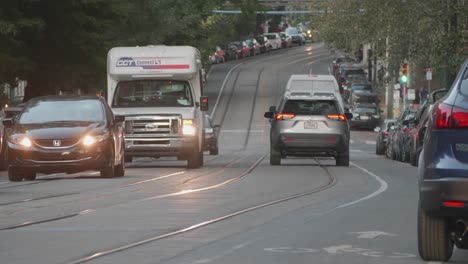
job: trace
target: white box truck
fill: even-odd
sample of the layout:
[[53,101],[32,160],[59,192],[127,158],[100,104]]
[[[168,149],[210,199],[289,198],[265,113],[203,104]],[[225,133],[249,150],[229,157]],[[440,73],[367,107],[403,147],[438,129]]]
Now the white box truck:
[[204,113],[208,108],[208,98],[203,96],[204,73],[202,66],[200,53],[196,48],[188,46],[159,46],[131,47],[119,47],[113,48],[108,52],[107,71],[108,87],[107,92],[108,102],[115,114],[125,116],[125,153],[126,161],[130,162],[134,157],[154,157],[173,156],[181,160],[187,160],[188,168],[196,168],[203,165],[203,141]]

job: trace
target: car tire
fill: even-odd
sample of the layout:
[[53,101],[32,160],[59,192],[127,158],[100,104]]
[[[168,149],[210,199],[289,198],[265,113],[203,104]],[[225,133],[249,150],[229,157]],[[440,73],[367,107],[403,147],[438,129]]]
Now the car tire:
[[376,145],[376,153],[377,155],[381,155],[385,154],[385,150],[383,146],[384,145],[377,142]]
[[210,148],[209,153],[211,155],[218,155],[219,151],[218,147],[215,148],[211,149]]
[[14,182],[19,182],[23,180],[23,178],[24,174],[21,172],[13,168],[9,168],[8,171],[8,175],[9,181]]
[[448,261],[452,256],[454,244],[449,235],[447,219],[443,217],[430,215],[425,212],[422,208],[418,208],[418,250],[421,258],[426,261]]
[[271,145],[270,148],[270,165],[281,165],[281,152],[275,149],[274,146]]
[[203,151],[199,151],[199,144],[197,143],[190,154],[189,155],[187,162],[187,168],[192,169],[198,168],[199,167],[203,165]]
[[112,146],[112,147],[110,151],[109,150],[110,155],[109,155],[107,163],[104,168],[103,167],[100,171],[100,176],[103,178],[113,178],[115,175],[115,157],[113,145]]
[[409,157],[409,161],[412,166],[416,166],[416,167],[418,166],[417,163],[416,153],[415,153],[412,151],[410,151]]
[[409,156],[405,150],[403,149],[401,152],[401,161],[403,162],[407,162],[409,161],[409,157],[407,156]]
[[121,162],[120,164],[115,166],[115,176],[118,177],[123,177],[125,174],[125,159],[123,154],[122,153]]
[[336,158],[336,166],[340,166],[347,167],[349,166],[349,149],[345,151],[338,154]]
[[26,181],[34,181],[36,178],[36,172],[25,172],[23,175],[23,179]]

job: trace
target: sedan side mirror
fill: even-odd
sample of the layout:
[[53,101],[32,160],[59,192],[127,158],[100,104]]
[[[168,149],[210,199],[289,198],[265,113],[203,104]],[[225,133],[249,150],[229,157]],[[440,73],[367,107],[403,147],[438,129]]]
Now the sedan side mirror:
[[125,116],[120,115],[116,115],[115,117],[114,115],[114,122],[119,123],[125,122]]
[[273,112],[265,112],[264,115],[265,118],[272,119],[273,117]]
[[5,118],[2,122],[4,126],[9,128],[14,126],[14,120],[10,118],[6,119]]

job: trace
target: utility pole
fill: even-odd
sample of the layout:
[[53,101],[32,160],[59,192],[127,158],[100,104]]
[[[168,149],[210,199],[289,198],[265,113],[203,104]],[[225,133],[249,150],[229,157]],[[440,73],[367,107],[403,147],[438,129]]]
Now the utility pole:
[[393,118],[393,104],[394,84],[395,86],[393,71],[391,75],[390,73],[391,69],[390,70],[390,65],[389,60],[390,62],[389,45],[389,37],[387,34],[386,41],[386,52],[385,57],[386,55],[386,70],[385,75],[386,85],[386,96],[387,118],[389,119]]

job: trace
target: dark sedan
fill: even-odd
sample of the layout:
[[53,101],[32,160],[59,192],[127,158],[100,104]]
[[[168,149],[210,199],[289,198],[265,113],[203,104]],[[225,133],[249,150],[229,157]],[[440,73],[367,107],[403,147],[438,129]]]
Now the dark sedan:
[[205,114],[205,123],[204,132],[205,136],[204,141],[204,150],[209,152],[210,155],[218,155],[219,150],[218,145],[218,133],[219,125],[213,125],[211,120],[209,116]]
[[380,121],[380,115],[381,111],[376,104],[361,103],[363,104],[357,104],[353,107],[352,111],[353,117],[350,121],[351,128],[355,129],[362,128],[373,129],[379,125]]
[[91,96],[87,97],[77,96],[46,96],[30,100],[16,119],[4,119],[3,124],[11,129],[7,140],[8,170],[9,181],[35,180],[37,173],[75,173],[90,170],[100,171],[101,177],[107,178],[124,176],[124,148],[123,125],[124,117],[114,115],[102,97]]

